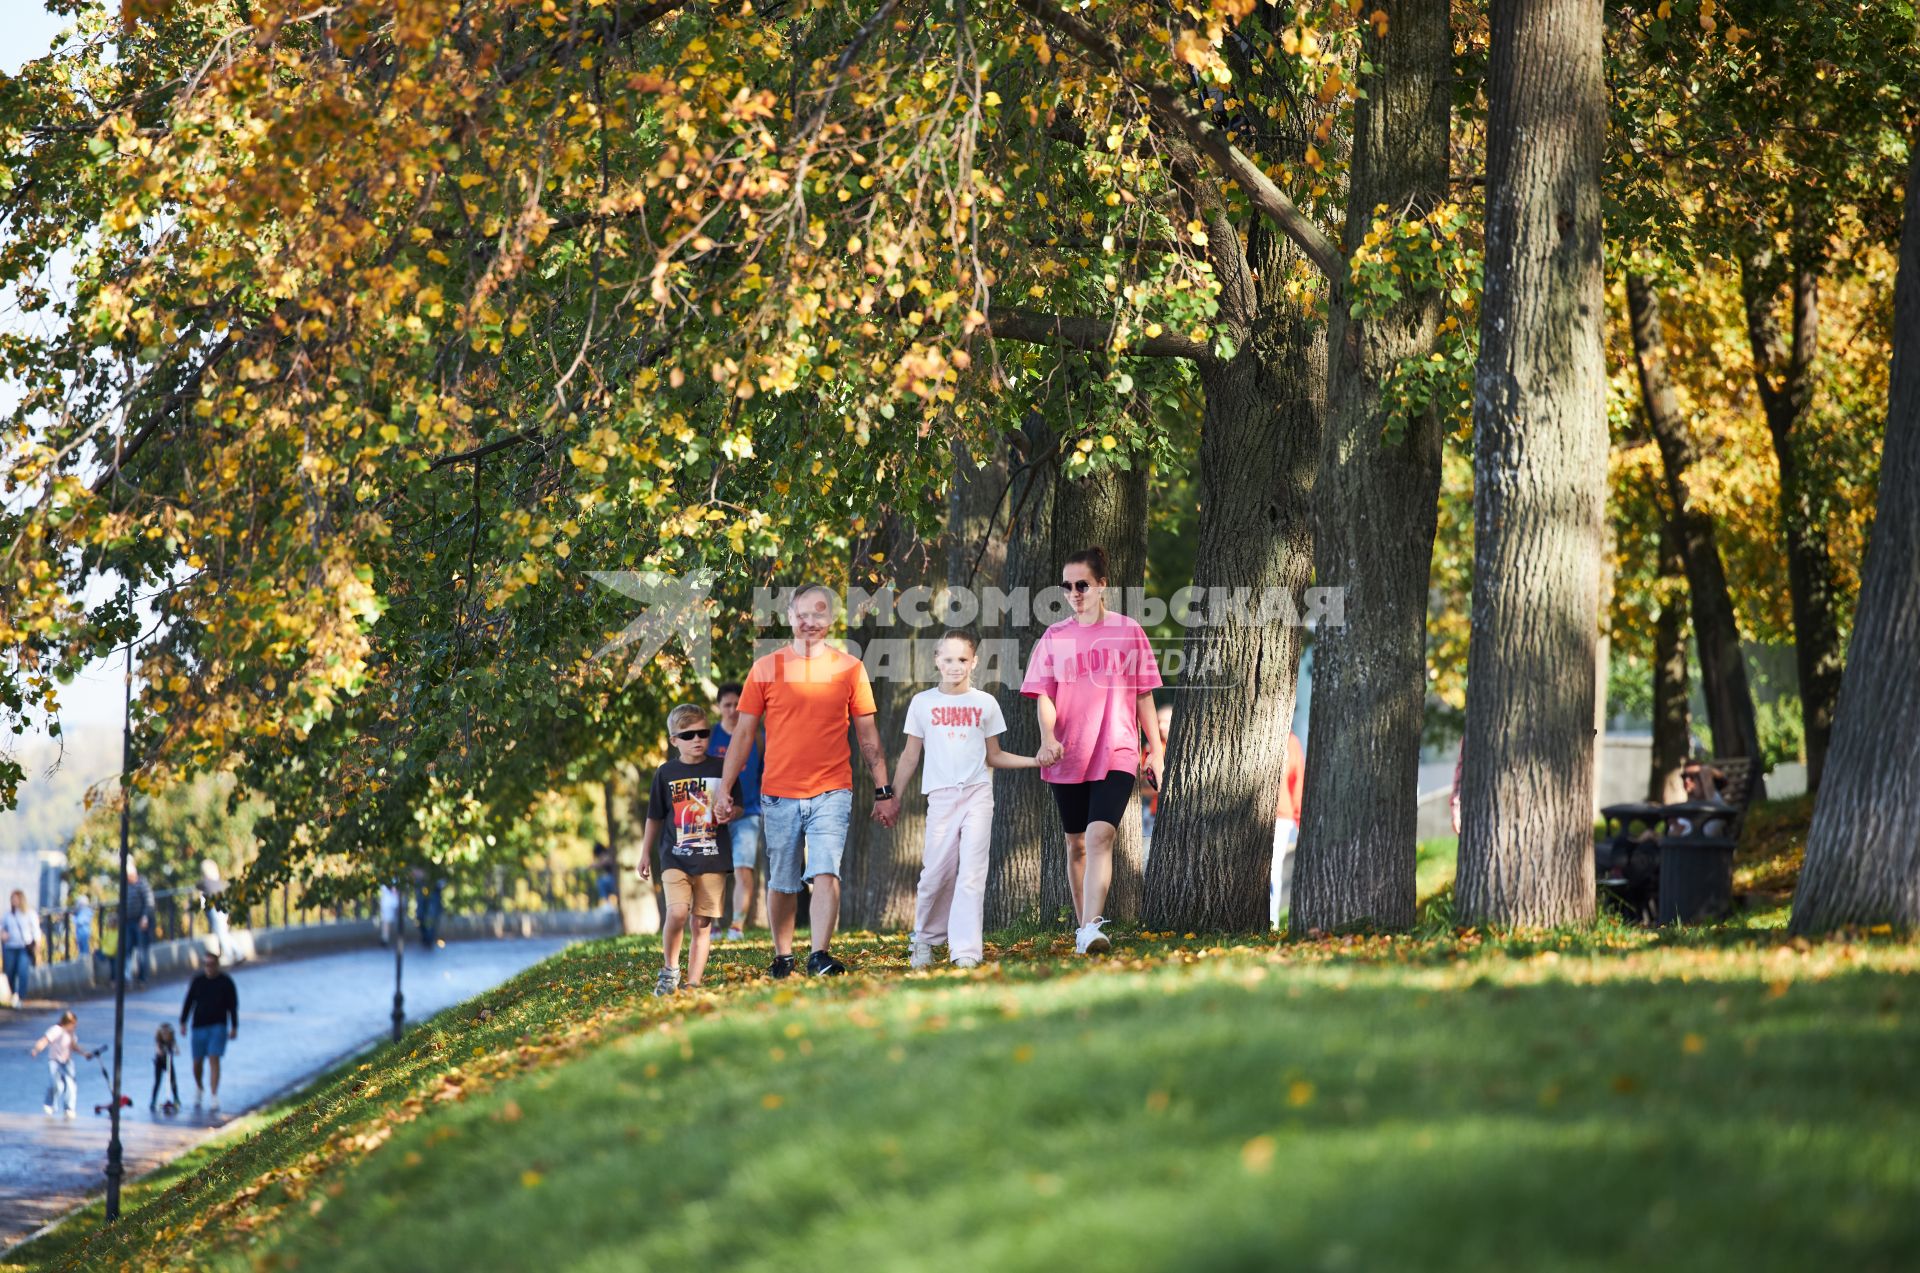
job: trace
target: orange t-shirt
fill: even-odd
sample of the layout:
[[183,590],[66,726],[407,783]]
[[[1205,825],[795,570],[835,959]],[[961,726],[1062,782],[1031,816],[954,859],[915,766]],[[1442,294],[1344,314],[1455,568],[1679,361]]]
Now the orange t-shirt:
[[830,790],[852,789],[851,755],[847,735],[852,717],[873,715],[877,709],[864,663],[845,652],[827,647],[804,659],[789,646],[756,660],[747,676],[738,709],[761,718],[765,727],[761,794],[784,798],[808,798]]
[[1296,734],[1290,732],[1287,744],[1283,778],[1276,813],[1276,821],[1292,821],[1297,823],[1300,819],[1302,790],[1304,779],[1304,760],[1302,746]]

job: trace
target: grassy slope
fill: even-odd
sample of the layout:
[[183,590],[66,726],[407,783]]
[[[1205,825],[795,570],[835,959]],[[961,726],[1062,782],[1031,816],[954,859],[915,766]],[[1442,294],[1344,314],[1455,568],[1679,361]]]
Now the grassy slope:
[[1809,946],[1750,925],[1663,937],[1621,930],[1496,941],[1467,936],[1246,946],[1140,939],[1095,967],[1019,944],[982,973],[904,977],[898,939],[857,941],[865,975],[827,984],[759,980],[763,949],[729,951],[717,989],[660,1003],[646,997],[654,955],[646,940],[609,941],[568,952],[327,1081],[246,1141],[212,1148],[144,1187],[110,1244],[83,1221],[23,1254],[25,1267],[650,1269],[705,1259],[732,1270],[834,1268],[1715,1267],[1906,1267],[1920,1243],[1920,1119],[1910,1077],[1920,1035],[1920,948],[1881,940]]

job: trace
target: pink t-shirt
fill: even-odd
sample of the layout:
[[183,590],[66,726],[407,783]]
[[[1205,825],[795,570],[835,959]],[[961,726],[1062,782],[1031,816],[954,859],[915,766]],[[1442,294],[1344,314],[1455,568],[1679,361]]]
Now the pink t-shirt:
[[1083,624],[1072,618],[1052,625],[1034,646],[1020,693],[1028,697],[1048,696],[1057,709],[1055,736],[1065,749],[1059,763],[1041,770],[1041,778],[1052,783],[1071,783],[1101,779],[1114,770],[1135,774],[1139,764],[1138,696],[1163,685],[1147,635],[1138,623],[1127,616],[1108,611],[1098,623]]

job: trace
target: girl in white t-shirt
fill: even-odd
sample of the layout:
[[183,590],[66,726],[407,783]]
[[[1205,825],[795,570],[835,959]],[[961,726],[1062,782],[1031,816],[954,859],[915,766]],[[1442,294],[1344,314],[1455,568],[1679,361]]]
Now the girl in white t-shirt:
[[1007,726],[995,696],[970,685],[978,651],[974,636],[952,630],[942,637],[934,654],[941,685],[917,694],[909,705],[904,728],[907,738],[894,779],[902,793],[925,755],[921,785],[928,802],[923,869],[918,888],[910,964],[915,970],[931,967],[934,946],[947,943],[952,963],[961,968],[977,967],[984,955],[983,918],[992,815],[992,769],[1038,768],[1038,758],[1003,753],[996,738]]

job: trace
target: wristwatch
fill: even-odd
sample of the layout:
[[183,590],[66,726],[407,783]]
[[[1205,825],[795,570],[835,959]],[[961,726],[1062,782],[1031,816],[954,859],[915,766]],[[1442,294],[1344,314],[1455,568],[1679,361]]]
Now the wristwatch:
[[885,800],[894,798],[895,793],[894,788],[890,785],[876,786],[874,797],[877,800]]

